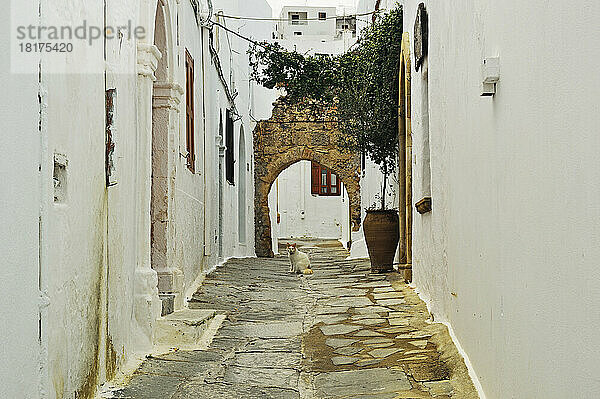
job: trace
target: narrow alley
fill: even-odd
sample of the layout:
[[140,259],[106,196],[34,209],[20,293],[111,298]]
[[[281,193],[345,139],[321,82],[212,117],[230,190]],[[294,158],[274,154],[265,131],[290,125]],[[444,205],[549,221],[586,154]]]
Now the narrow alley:
[[349,253],[335,240],[303,240],[300,249],[310,254],[315,274],[299,277],[289,272],[289,261],[285,255],[270,259],[245,258],[232,260],[209,275],[190,303],[190,308],[211,309],[227,317],[205,351],[172,351],[166,354],[149,356],[137,370],[127,387],[115,390],[109,397],[125,399],[246,398],[477,398],[465,367],[443,325],[427,322],[429,315],[423,302],[396,274],[370,274],[368,260],[345,260]]
[[10,0],[2,16],[0,79],[3,88],[1,149],[0,263],[0,399],[599,399],[600,303],[600,115],[597,94],[600,90],[600,1],[277,0],[118,0],[88,1]]

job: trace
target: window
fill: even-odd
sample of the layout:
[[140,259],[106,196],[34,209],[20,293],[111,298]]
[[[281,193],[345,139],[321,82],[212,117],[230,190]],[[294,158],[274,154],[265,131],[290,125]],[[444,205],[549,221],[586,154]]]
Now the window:
[[291,26],[292,25],[306,25],[308,24],[307,17],[307,12],[290,12],[288,14]]
[[326,20],[327,16],[326,12],[319,12],[318,15],[318,19],[321,20]]
[[195,157],[194,134],[194,65],[192,57],[186,49],[185,55],[186,53],[186,150],[187,152],[186,161],[188,169],[193,173],[195,172]]
[[343,24],[342,27],[343,30],[347,30],[349,29],[349,25],[345,24]]
[[302,32],[294,32],[294,35],[297,36],[301,36],[302,34]]
[[234,155],[234,122],[232,118],[231,111],[227,109],[226,113],[225,140],[226,149],[225,152],[225,169],[226,179],[230,184],[234,185],[234,162],[235,164]]
[[340,180],[337,175],[327,168],[315,162],[311,162],[311,192],[313,195],[328,196],[337,196],[341,195],[341,187]]

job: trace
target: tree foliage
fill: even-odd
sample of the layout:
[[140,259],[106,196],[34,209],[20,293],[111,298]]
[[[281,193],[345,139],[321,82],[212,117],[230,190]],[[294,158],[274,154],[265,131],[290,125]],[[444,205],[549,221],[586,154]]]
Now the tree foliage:
[[265,87],[270,88],[285,87],[287,102],[300,103],[310,99],[327,106],[336,108],[340,127],[344,135],[344,140],[337,144],[355,151],[364,151],[381,169],[385,176],[394,168],[397,159],[398,143],[398,111],[399,71],[402,34],[402,7],[398,5],[384,15],[380,16],[371,24],[360,32],[359,40],[348,52],[334,57],[320,55],[310,56],[287,50],[276,43],[256,43],[250,50],[252,73],[252,78]]

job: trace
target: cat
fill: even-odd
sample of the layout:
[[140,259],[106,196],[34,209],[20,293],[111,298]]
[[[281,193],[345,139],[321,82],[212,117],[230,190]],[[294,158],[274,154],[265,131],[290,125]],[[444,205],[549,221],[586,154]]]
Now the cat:
[[309,258],[307,254],[297,250],[297,244],[291,244],[287,243],[287,249],[291,266],[289,271],[298,274],[313,274]]

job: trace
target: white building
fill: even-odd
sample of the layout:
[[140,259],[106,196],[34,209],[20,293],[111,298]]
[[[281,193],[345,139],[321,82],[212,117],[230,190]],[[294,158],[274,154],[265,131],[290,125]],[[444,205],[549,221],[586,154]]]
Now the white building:
[[[301,161],[284,170],[272,186],[269,203],[274,251],[277,252],[277,238],[312,237],[339,239],[345,246],[352,240],[351,234],[348,197],[345,189],[335,174],[310,161]],[[346,52],[356,41],[356,20],[353,9],[341,7],[284,6],[273,34],[274,41],[290,50],[295,50],[303,54],[337,55]],[[332,179],[338,183],[331,184]]]
[[[600,30],[595,20],[600,16],[600,5],[597,1],[535,2],[482,0],[475,2],[423,2],[428,19],[428,45],[421,61],[415,55],[415,24],[420,1],[404,1],[404,58],[409,81],[403,83],[405,99],[410,94],[410,121],[412,141],[412,256],[414,283],[437,321],[448,322],[469,361],[484,398],[597,398],[600,394],[600,381],[594,377],[600,346],[596,332],[600,323],[595,307],[600,301],[599,241],[600,233],[600,168],[598,127],[600,120],[595,93],[600,89],[598,69]],[[415,210],[415,202],[431,196],[432,211],[421,214]]]
[[[15,1],[10,13],[3,13],[4,27],[24,22],[42,26],[79,26],[85,19],[87,26],[120,26],[114,39],[98,40],[89,45],[75,41],[73,53],[45,53],[27,65],[9,65],[19,57],[3,57],[0,62],[6,100],[0,109],[6,130],[1,136],[3,183],[0,253],[4,255],[2,287],[2,354],[0,398],[91,398],[97,387],[107,380],[134,354],[152,348],[155,323],[162,313],[185,307],[185,299],[196,287],[195,281],[227,257],[254,255],[252,142],[253,120],[266,118],[264,104],[273,100],[248,81],[247,42],[203,21],[223,10],[224,14],[271,17],[271,10],[265,1],[241,2],[220,0],[208,1],[136,1],[114,0],[99,4],[65,4],[53,8]],[[220,23],[244,35],[265,41],[272,34],[269,25],[218,19]],[[138,37],[128,35],[124,29],[128,21],[146,33]],[[0,44],[7,55],[19,46],[11,32],[11,42]],[[62,66],[75,73],[56,73]]]
[[328,169],[310,161],[300,161],[285,169],[276,180],[271,189],[269,197],[269,207],[271,211],[271,220],[273,243],[273,248],[276,252],[276,238],[287,238],[310,237],[340,239],[345,246],[350,239],[350,213],[348,195],[344,186],[340,179]]
[[325,7],[297,6],[283,6],[279,19],[275,26],[275,30],[272,35],[273,40],[289,50],[296,50],[302,54],[316,54],[337,55],[345,52],[357,41],[356,20],[354,9],[349,7]]

